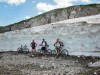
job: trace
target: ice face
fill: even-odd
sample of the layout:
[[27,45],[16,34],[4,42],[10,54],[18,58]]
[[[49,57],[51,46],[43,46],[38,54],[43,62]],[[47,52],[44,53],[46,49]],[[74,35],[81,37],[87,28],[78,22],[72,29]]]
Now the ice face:
[[[43,37],[46,40],[49,45],[49,48],[53,50],[55,49],[54,47],[54,43],[55,43],[57,38],[59,38],[64,44],[64,48],[68,50],[70,55],[79,55],[94,56],[98,56],[100,55],[99,51],[100,53],[100,26],[99,22],[98,24],[89,23],[79,21],[79,23],[68,23],[67,21],[68,20],[57,23],[49,24],[35,27],[19,30],[3,33],[0,34],[0,50],[3,51],[10,51],[8,50],[16,51],[19,46],[20,48],[20,45],[27,45],[31,52],[30,42],[31,43],[34,38],[35,41],[38,45],[36,49],[38,50],[38,49],[42,47],[38,46],[41,44]],[[86,21],[88,21],[91,17],[88,19],[87,18],[89,17],[86,17]],[[80,19],[83,21],[82,18]],[[77,22],[78,20],[78,19],[76,20]],[[85,21],[85,18],[83,18],[84,19]],[[75,18],[74,20],[75,22]],[[72,21],[73,22],[73,19]]]

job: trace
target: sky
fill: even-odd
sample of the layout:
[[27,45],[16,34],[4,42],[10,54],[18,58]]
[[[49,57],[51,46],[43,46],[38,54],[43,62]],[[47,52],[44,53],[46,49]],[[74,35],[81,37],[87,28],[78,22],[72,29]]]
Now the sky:
[[100,0],[0,0],[0,26],[7,26],[7,25],[15,23],[23,20],[28,19],[35,16],[43,13],[54,9],[67,7],[77,5],[91,4],[94,3],[100,3]]

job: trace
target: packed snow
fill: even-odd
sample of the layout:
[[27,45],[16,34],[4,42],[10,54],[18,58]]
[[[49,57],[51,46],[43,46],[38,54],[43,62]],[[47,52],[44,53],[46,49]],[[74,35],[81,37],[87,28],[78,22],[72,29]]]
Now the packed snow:
[[[55,23],[48,24],[35,27],[19,30],[17,30],[9,32],[4,33],[0,33],[0,51],[16,51],[19,46],[20,48],[20,45],[27,45],[30,50],[31,50],[30,44],[32,41],[34,39],[38,45],[37,48],[37,49],[42,48],[39,45],[44,37],[48,43],[49,44],[49,48],[53,50],[55,49],[53,45],[58,37],[63,43],[64,41],[64,48],[68,50],[70,55],[77,55],[94,56],[100,56],[100,24],[99,22],[95,24],[95,22],[100,20],[100,13],[99,15],[83,17],[74,19],[70,19],[68,20],[62,21]],[[92,18],[92,22],[91,20]]]

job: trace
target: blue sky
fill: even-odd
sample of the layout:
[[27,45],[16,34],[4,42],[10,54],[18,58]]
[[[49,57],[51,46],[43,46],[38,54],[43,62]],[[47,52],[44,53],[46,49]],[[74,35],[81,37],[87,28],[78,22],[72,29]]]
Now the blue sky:
[[39,14],[52,10],[57,8],[61,8],[75,5],[91,4],[92,3],[100,3],[100,0],[0,0],[0,26],[4,26],[18,22],[22,20],[27,19],[31,17],[33,17]]

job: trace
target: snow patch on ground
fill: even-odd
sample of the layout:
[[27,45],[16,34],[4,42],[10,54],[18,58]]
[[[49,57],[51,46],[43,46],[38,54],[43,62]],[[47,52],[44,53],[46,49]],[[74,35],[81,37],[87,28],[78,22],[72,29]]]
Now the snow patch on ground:
[[88,66],[91,67],[100,67],[100,60],[98,61],[93,63],[89,63]]

